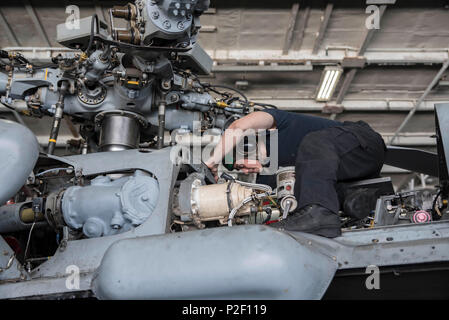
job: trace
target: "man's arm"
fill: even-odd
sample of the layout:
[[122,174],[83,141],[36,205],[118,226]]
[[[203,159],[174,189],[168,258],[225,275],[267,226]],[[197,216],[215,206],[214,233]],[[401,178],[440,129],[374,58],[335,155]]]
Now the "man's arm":
[[232,151],[244,136],[244,132],[249,129],[258,130],[267,130],[275,127],[275,122],[273,116],[265,112],[255,112],[235,121],[226,129],[219,142],[214,149],[213,154],[205,163],[210,169],[216,168],[226,154]]

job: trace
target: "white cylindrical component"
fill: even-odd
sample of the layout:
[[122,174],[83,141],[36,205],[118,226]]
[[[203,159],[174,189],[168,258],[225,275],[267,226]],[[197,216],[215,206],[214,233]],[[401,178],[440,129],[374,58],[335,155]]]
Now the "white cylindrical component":
[[[230,210],[236,207],[246,198],[250,197],[253,191],[251,188],[248,188],[232,182],[222,184],[204,185],[204,186],[193,184],[191,196],[192,213],[199,215],[202,219],[206,219],[216,217],[225,217],[229,215]],[[246,205],[240,209],[238,215],[244,214],[248,214],[250,209],[250,205]],[[231,183],[231,185],[228,192],[228,184]]]
[[282,198],[294,194],[295,174],[295,167],[291,166],[293,167],[285,167],[278,170],[276,174],[277,175],[276,180],[277,178],[277,196],[278,198]]

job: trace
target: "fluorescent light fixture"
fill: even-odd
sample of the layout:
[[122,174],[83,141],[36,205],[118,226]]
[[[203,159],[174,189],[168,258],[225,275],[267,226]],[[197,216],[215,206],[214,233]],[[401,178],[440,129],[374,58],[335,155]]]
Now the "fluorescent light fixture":
[[338,66],[327,66],[323,71],[320,82],[317,92],[315,100],[318,101],[326,102],[331,99],[340,78],[343,72],[342,68]]

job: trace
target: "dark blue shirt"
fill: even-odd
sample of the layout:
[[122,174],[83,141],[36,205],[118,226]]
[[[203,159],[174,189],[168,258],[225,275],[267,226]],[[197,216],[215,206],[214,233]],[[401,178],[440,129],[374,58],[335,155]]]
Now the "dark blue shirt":
[[[316,116],[305,115],[305,114],[289,112],[275,109],[267,109],[263,111],[268,113],[273,116],[277,128],[278,146],[278,167],[294,166],[298,149],[304,137],[309,133],[331,127],[339,126],[343,124],[340,122]],[[269,178],[271,176],[258,176],[258,182],[273,185],[266,179],[268,179],[272,182],[273,177]],[[270,157],[270,138],[267,136],[267,153]]]

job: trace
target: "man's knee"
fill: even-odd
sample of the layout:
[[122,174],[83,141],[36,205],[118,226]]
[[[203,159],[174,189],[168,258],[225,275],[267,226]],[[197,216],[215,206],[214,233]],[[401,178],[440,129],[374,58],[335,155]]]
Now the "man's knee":
[[297,160],[306,160],[312,158],[320,158],[333,157],[336,153],[335,144],[333,140],[333,136],[329,130],[326,129],[313,132],[306,135],[301,142],[298,149]]

